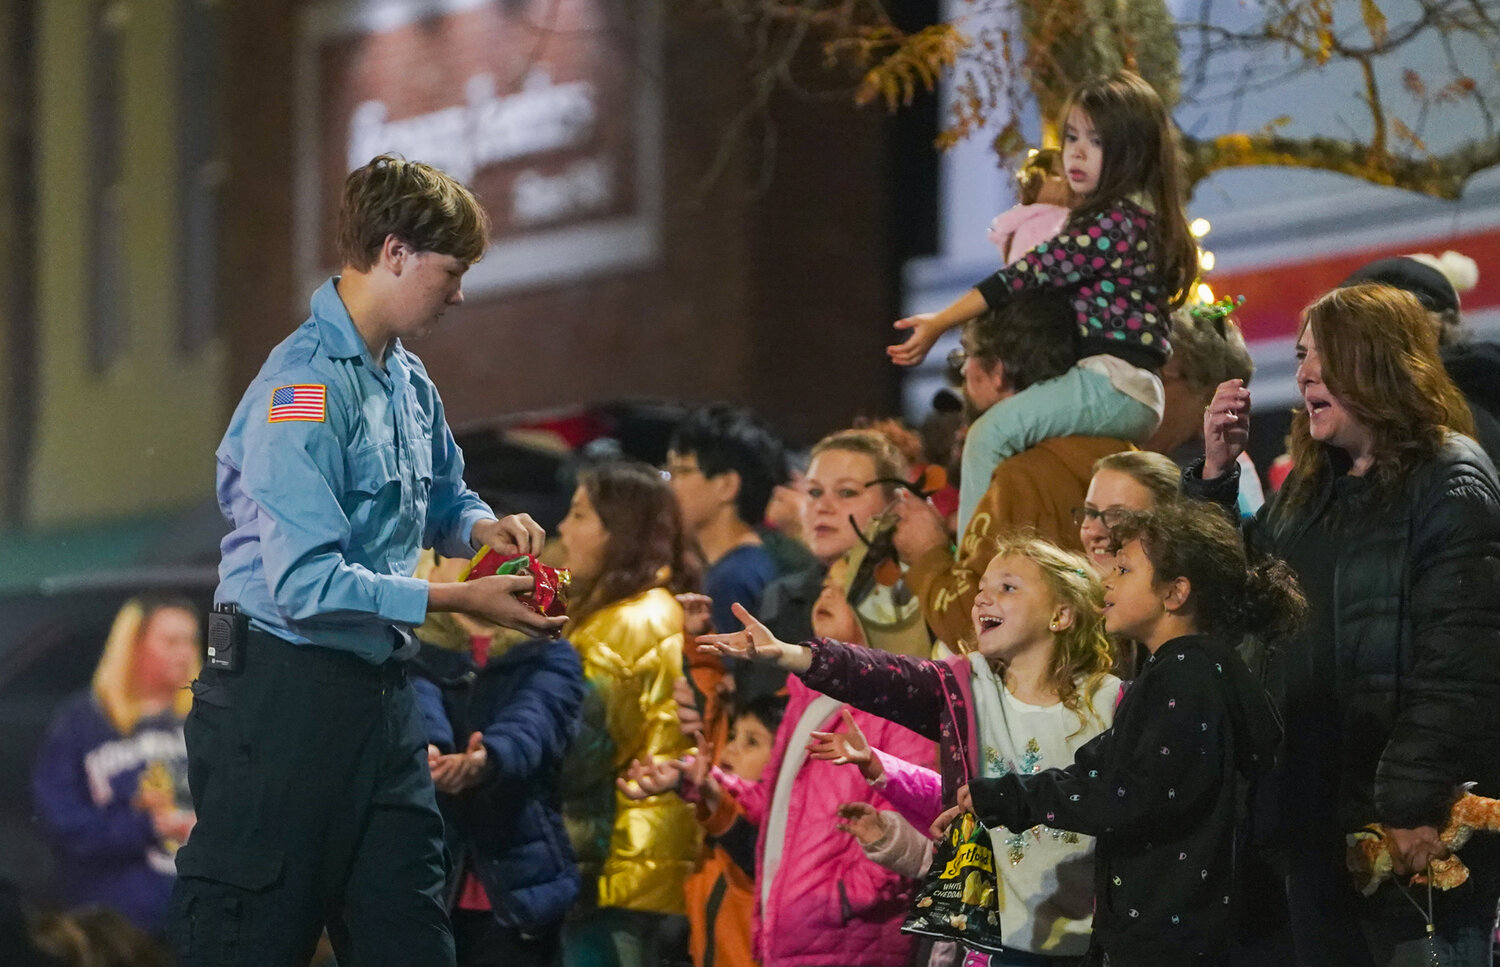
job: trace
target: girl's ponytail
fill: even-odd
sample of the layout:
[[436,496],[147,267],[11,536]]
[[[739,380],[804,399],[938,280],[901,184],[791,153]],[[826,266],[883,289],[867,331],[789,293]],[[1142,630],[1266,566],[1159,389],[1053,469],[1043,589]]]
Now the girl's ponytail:
[[1246,577],[1241,612],[1241,631],[1249,632],[1265,640],[1278,640],[1295,634],[1304,624],[1309,606],[1294,573],[1282,560],[1268,558],[1250,568]]
[[1294,573],[1281,561],[1269,558],[1250,567],[1238,528],[1217,506],[1199,501],[1178,499],[1161,504],[1151,511],[1135,515],[1113,529],[1111,538],[1119,545],[1138,538],[1160,584],[1184,576],[1192,586],[1186,607],[1200,632],[1233,639],[1248,633],[1269,642],[1295,633],[1306,617],[1307,605]]

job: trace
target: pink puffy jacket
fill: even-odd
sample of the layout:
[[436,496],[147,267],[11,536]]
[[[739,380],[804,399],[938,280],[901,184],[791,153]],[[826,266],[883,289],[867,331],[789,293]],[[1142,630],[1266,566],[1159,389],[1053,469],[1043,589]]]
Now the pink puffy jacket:
[[[760,883],[756,887],[755,949],[763,967],[819,967],[823,965],[857,965],[861,967],[903,967],[908,963],[914,939],[899,932],[915,884],[865,858],[856,838],[835,829],[837,806],[850,801],[871,802],[877,810],[893,807],[863,779],[858,769],[808,758],[795,777],[788,814],[784,848],[767,903],[762,904]],[[753,783],[716,771],[720,784],[739,802],[747,819],[758,826],[757,864],[763,859],[767,835],[766,821],[788,742],[803,712],[818,695],[794,676],[788,680],[789,702],[762,779]],[[935,762],[935,744],[904,728],[859,710],[850,711],[871,744],[918,765]],[[842,724],[837,708],[818,728],[836,732]]]

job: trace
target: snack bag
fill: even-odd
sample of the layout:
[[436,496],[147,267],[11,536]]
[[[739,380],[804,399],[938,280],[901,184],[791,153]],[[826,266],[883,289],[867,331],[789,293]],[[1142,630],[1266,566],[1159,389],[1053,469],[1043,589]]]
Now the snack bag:
[[522,555],[506,558],[486,545],[479,551],[459,577],[460,581],[497,574],[530,574],[534,580],[533,592],[519,595],[521,601],[541,614],[551,617],[565,616],[567,604],[567,590],[571,582],[571,572],[564,568],[554,568],[542,563],[533,555]]
[[972,813],[966,813],[953,823],[936,847],[931,866],[914,899],[912,909],[901,929],[905,932],[955,941],[972,950],[999,954],[1005,950],[1001,941],[998,885],[989,833]]

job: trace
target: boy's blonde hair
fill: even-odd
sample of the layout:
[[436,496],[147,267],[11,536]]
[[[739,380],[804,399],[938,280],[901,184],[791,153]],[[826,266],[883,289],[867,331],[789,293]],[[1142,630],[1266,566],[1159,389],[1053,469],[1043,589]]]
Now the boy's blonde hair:
[[[134,692],[134,671],[140,642],[152,618],[163,610],[182,610],[197,619],[197,611],[188,600],[168,597],[152,598],[143,596],[130,599],[122,606],[113,623],[91,683],[91,689],[106,718],[120,735],[130,735],[141,716],[140,702]],[[178,719],[185,719],[192,705],[192,692],[184,687],[174,697],[173,710]],[[197,677],[199,667],[195,665],[192,676]]]
[[1071,626],[1054,633],[1054,650],[1048,669],[1048,685],[1056,692],[1064,706],[1079,716],[1080,730],[1091,720],[1102,724],[1102,718],[1090,701],[1116,663],[1112,644],[1104,629],[1102,610],[1104,590],[1085,558],[1034,535],[1023,532],[999,539],[992,560],[1008,557],[1025,558],[1037,565],[1054,596],[1056,604],[1068,607],[1074,617]]
[[436,167],[383,153],[349,174],[345,181],[338,223],[337,243],[340,262],[359,271],[369,271],[387,237],[394,235],[417,250],[453,256],[472,266],[487,250],[490,227],[489,217],[469,189]]

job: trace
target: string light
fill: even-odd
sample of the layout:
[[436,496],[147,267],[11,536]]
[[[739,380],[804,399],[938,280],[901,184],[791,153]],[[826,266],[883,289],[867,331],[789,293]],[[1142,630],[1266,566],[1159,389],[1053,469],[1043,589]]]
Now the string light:
[[1210,286],[1206,283],[1200,283],[1196,289],[1197,299],[1204,304],[1210,304],[1216,301],[1215,296]]
[[1213,252],[1208,250],[1201,250],[1199,256],[1200,268],[1205,272],[1212,271],[1215,265],[1216,260]]
[[1207,235],[1211,230],[1212,226],[1208,220],[1200,217],[1193,220],[1189,226],[1191,234],[1196,238],[1201,238]]

